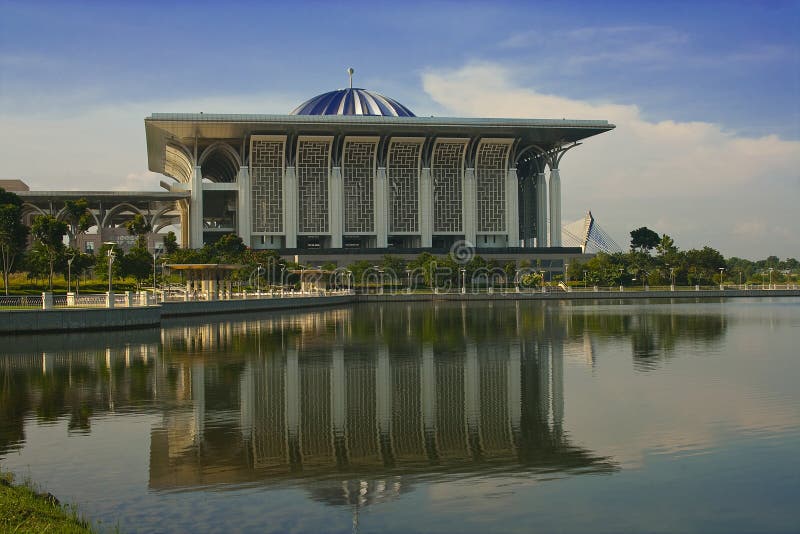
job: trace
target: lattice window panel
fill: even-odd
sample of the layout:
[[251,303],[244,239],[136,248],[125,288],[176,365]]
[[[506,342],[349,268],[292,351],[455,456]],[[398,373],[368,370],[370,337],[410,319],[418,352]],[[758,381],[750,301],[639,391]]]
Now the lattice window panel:
[[284,156],[285,146],[283,140],[252,139],[250,156],[251,194],[252,231],[278,233],[283,231],[283,192]]
[[344,149],[342,171],[344,202],[344,233],[359,233],[374,232],[374,191],[373,182],[375,163],[375,151],[377,142],[371,141],[346,141]]
[[442,142],[435,145],[432,161],[431,170],[433,185],[433,232],[461,232],[463,227],[462,217],[463,159],[466,144],[458,142]]
[[328,177],[329,173],[329,158],[331,142],[327,140],[299,140],[296,162],[298,191],[299,219],[298,229],[299,233],[327,233],[329,229]]
[[507,171],[507,159],[510,145],[506,143],[492,143],[486,142],[479,145],[476,157],[476,176],[477,232],[505,232],[506,220],[505,184]]
[[408,232],[419,232],[419,158],[422,144],[413,142],[393,142],[390,146],[387,167],[387,175],[389,187],[389,233]]

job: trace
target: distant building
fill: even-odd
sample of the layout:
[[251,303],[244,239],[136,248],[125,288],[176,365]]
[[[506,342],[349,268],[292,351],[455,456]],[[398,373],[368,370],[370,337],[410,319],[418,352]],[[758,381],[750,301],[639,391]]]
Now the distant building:
[[18,179],[0,179],[0,188],[12,192],[17,192],[28,191],[30,190],[27,184],[22,181]]

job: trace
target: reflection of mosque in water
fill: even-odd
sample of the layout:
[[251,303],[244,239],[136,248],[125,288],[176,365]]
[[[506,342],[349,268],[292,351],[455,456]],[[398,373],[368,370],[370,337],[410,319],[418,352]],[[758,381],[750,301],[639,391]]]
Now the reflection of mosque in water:
[[[195,358],[182,366],[184,390],[192,399],[186,410],[167,412],[163,428],[152,432],[150,484],[153,489],[191,488],[210,484],[238,482],[303,483],[315,498],[333,504],[363,504],[383,500],[408,489],[408,476],[434,472],[462,475],[514,472],[608,471],[615,468],[608,460],[569,443],[563,432],[563,335],[558,335],[557,317],[520,315],[513,306],[494,310],[452,306],[412,306],[391,308],[402,313],[386,315],[382,307],[364,307],[242,323],[209,325],[200,337],[194,328],[168,327],[164,332],[165,357],[173,354],[171,347],[190,348]],[[238,383],[225,380],[226,369],[197,357],[211,352],[223,353],[248,345],[238,364]],[[437,327],[426,335],[425,325],[433,320]],[[225,395],[220,395],[220,381],[225,382]],[[241,436],[231,448],[234,432]],[[238,411],[236,422],[230,413]]]
[[127,331],[111,339],[104,333],[46,335],[8,340],[0,356],[0,455],[25,443],[25,421],[51,422],[67,418],[69,432],[90,432],[94,416],[112,412],[157,413],[163,421],[151,434],[150,485],[153,489],[188,489],[209,484],[254,483],[301,484],[314,498],[334,504],[376,502],[409,489],[409,475],[558,471],[608,471],[614,464],[570,443],[562,429],[564,416],[563,368],[566,359],[594,365],[598,345],[630,341],[633,364],[638,370],[655,370],[679,342],[704,343],[723,335],[726,322],[718,315],[698,313],[631,312],[530,302],[366,305],[298,314],[243,315],[217,322],[170,321],[160,330]]

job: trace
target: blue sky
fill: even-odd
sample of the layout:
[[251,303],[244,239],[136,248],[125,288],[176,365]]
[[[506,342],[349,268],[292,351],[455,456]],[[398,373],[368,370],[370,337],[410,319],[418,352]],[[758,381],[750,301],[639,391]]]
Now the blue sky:
[[[761,168],[778,158],[785,158],[765,178],[756,171],[732,181],[731,199],[717,199],[722,205],[755,188],[771,187],[782,196],[800,194],[796,143],[800,136],[800,2],[758,1],[688,2],[380,2],[348,3],[174,2],[0,2],[0,118],[10,127],[0,140],[0,177],[23,177],[36,188],[90,188],[114,182],[139,188],[156,188],[158,180],[146,174],[142,118],[153,111],[285,113],[308,97],[347,84],[346,67],[356,68],[355,84],[395,97],[420,115],[507,115],[546,118],[584,110],[624,110],[620,118],[647,124],[714,125],[714,136],[700,136],[716,150],[722,138],[739,154],[741,141],[774,137],[783,149],[765,159]],[[764,253],[800,256],[800,241],[769,236],[795,234],[790,206],[763,201],[760,205],[738,205],[736,210],[711,209],[707,214],[668,211],[642,223],[673,234],[683,247],[706,244],[694,231],[704,229],[706,239],[727,254],[754,256]],[[674,178],[649,167],[645,191],[619,191],[616,200],[581,195],[590,163],[577,161],[572,178],[565,174],[565,219],[589,209],[623,243],[631,221],[614,215],[630,202],[657,202],[660,184],[670,184]],[[744,210],[748,218],[738,234],[698,218],[738,220]],[[453,100],[464,87],[448,85],[454,78],[484,93]],[[631,154],[621,154],[614,164],[624,166],[637,152],[634,138],[627,139]],[[514,110],[499,111],[505,101],[526,94]],[[614,180],[607,169],[593,174],[593,180]],[[49,143],[48,150],[31,148],[38,138]],[[631,211],[630,216],[652,216],[651,210]],[[708,182],[726,189],[723,176]],[[686,142],[671,149],[694,151]],[[674,136],[660,129],[668,141]]]

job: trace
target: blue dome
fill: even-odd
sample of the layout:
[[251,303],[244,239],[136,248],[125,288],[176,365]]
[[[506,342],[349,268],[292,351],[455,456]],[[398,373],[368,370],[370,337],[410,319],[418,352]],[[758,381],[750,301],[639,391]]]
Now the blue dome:
[[377,116],[410,117],[416,116],[409,109],[391,98],[359,88],[349,88],[329,92],[311,98],[293,110],[290,115],[354,115]]

